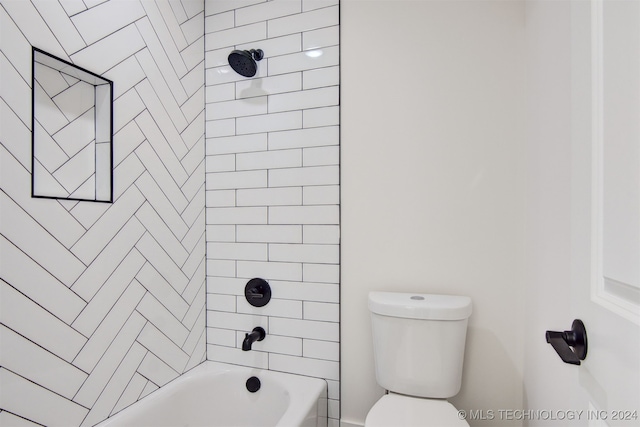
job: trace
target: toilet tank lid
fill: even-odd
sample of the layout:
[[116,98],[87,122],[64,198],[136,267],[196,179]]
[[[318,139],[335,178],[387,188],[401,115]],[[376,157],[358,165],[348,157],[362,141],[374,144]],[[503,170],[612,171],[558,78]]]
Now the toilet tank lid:
[[445,295],[435,294],[401,293],[391,292],[380,292],[376,291],[369,293],[369,308],[371,312],[378,314],[392,317],[409,318],[431,320],[460,320],[468,318],[471,314],[472,310],[471,298],[464,296]]

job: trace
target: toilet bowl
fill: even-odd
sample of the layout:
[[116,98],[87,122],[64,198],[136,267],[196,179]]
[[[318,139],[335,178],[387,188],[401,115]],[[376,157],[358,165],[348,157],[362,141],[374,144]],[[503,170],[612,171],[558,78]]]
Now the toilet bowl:
[[365,427],[446,426],[461,427],[469,425],[453,405],[445,399],[455,396],[460,391],[468,319],[472,310],[470,298],[465,296],[379,292],[370,292],[369,297],[369,308],[371,315],[376,381],[388,391],[370,410],[365,421]]
[[427,399],[389,393],[380,398],[369,412],[365,420],[365,427],[390,427],[394,426],[411,427],[468,427],[469,425],[454,406],[450,402],[440,399]]

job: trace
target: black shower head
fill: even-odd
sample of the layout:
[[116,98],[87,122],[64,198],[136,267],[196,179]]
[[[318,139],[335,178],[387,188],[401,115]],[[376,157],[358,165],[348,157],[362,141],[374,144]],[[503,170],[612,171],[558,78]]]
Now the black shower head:
[[229,64],[236,72],[245,77],[253,77],[257,71],[257,66],[256,61],[263,59],[264,53],[260,48],[256,50],[252,49],[250,51],[244,50],[234,50],[228,57]]

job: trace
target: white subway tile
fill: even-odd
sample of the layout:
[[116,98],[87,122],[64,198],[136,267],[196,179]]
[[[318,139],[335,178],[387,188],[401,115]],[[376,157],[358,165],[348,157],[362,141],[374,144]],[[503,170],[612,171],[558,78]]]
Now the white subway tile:
[[[0,340],[4,349],[11,349],[11,351],[3,351],[2,366],[18,374],[71,400],[87,378],[88,374],[52,354],[34,343],[0,324]],[[300,342],[300,350],[299,355],[301,355],[301,339]]]
[[[205,53],[205,69],[208,70],[213,68],[217,68],[210,77],[214,79],[219,78],[214,75],[217,74],[222,74],[222,68],[218,67],[227,67],[225,73],[231,73],[231,69],[228,62],[228,57],[230,53],[230,48],[221,48],[223,49],[207,50]],[[236,80],[231,80],[227,82],[218,82],[224,84],[217,84],[213,86],[230,85],[234,85]],[[210,102],[215,102],[220,100],[207,101]],[[233,97],[229,99],[234,99]]]
[[[172,261],[182,266],[187,259],[189,254],[185,249],[180,241],[176,236],[176,233],[170,229],[157,212],[149,203],[144,203],[136,213],[136,217],[144,226],[148,233],[153,234],[154,238],[167,253]],[[181,224],[183,228],[177,229],[182,232],[187,230],[185,225]],[[178,234],[181,239],[184,235]]]
[[139,241],[136,247],[140,252],[148,261],[143,267],[136,277],[139,282],[179,318],[185,315],[189,307],[181,295],[189,281],[182,271],[178,269],[174,262],[171,261],[166,254],[154,239],[149,234],[145,234]]
[[[159,389],[159,386],[158,386],[151,381],[150,381],[146,378],[145,377],[146,383],[139,397],[142,398]],[[142,363],[146,365],[145,368],[148,369],[149,365],[152,365],[152,363],[145,359]],[[167,368],[165,369],[171,369],[166,365],[163,366]]]
[[338,264],[339,260],[339,249],[338,245],[325,245],[303,244],[285,244],[273,243],[269,245],[269,259],[275,261],[292,262]]
[[305,301],[303,304],[303,311],[304,319],[311,320],[338,322],[340,319],[340,306],[336,303],[324,303]]
[[235,206],[235,198],[236,190],[211,190],[206,192],[206,207],[231,207]]
[[338,400],[333,399],[329,399],[328,402],[328,415],[329,419],[338,420],[339,420],[340,416],[340,405]]
[[339,115],[340,111],[339,106],[331,106],[333,107],[316,108],[303,111],[303,128],[309,128],[325,126],[332,126],[339,125]]
[[302,167],[302,152],[298,149],[292,150],[280,150],[259,152],[236,154],[236,169],[239,171],[244,170],[267,169],[281,168],[298,167]]
[[[311,147],[316,146],[327,146],[339,144],[339,126],[324,127],[307,129],[301,129],[276,132],[269,134],[268,146],[270,150]],[[283,114],[291,114],[289,113],[280,113]]]
[[[298,263],[272,262],[237,261],[237,277],[244,278],[245,283],[251,278],[260,277],[270,282],[273,280],[302,281],[302,264]],[[273,292],[279,298],[288,298],[285,292]],[[295,298],[289,298],[290,299],[297,299]]]
[[269,224],[325,224],[327,225],[339,223],[339,210],[338,206],[292,206],[280,207],[276,206],[269,209]]
[[308,244],[340,244],[340,229],[338,225],[303,225],[303,243]]
[[207,154],[209,154],[209,144],[210,138],[215,140],[215,137],[221,137],[234,135],[236,130],[235,125],[235,119],[226,119],[228,120],[208,121],[205,124],[207,140]]
[[[40,425],[80,425],[90,410],[43,387],[4,368],[0,368],[0,382],[3,387],[2,403],[4,411],[0,415],[9,412],[20,414],[29,414],[29,418]],[[24,418],[16,418],[20,424],[25,423]]]
[[226,101],[235,99],[235,85],[232,83],[223,84],[211,86],[207,86],[205,90],[205,99],[208,106],[207,108],[215,108],[211,103],[216,103],[222,101]]
[[277,113],[248,117],[243,117],[236,119],[237,135],[257,133],[272,132],[293,129],[300,129],[302,126],[302,111],[292,111],[290,112]]
[[227,47],[232,47],[239,44],[266,39],[267,33],[267,26],[265,21],[247,25],[228,29],[206,34],[205,37],[205,44],[208,49],[215,49]]
[[4,282],[0,282],[0,291],[2,299],[2,312],[3,324],[41,346],[66,361],[71,362],[85,344],[87,339],[38,305],[23,296]]
[[339,48],[335,46],[333,47],[320,48],[312,51],[307,51],[285,55],[269,59],[269,74],[274,75],[315,69],[320,68],[335,66],[339,64]]
[[308,167],[281,169],[273,169],[268,171],[268,181],[270,187],[293,186],[331,185],[339,183],[339,170],[338,166],[318,166],[314,167]]
[[319,87],[338,85],[340,82],[340,70],[339,66],[331,66],[329,67],[307,70],[303,72],[303,89],[309,89]]
[[303,205],[338,205],[340,201],[339,185],[330,185],[328,186],[311,186],[303,188]]
[[104,349],[99,352],[95,367],[91,366],[90,370],[91,374],[84,383],[73,400],[89,408],[93,406],[116,369],[136,340],[145,324],[145,319],[137,312],[133,312],[128,319],[124,318],[120,323],[118,334],[111,337],[102,337],[96,340],[92,339],[88,344],[96,343],[94,341],[106,340],[106,343],[97,344]]
[[205,162],[206,164],[206,172],[220,172],[235,171],[235,160],[236,156],[232,154],[226,155],[212,155],[206,156]]
[[301,51],[302,39],[302,34],[300,33],[262,40],[259,42],[259,46],[254,43],[241,44],[236,46],[237,49],[249,50],[258,47],[263,50],[264,54],[263,61],[269,62],[269,58],[275,57]]
[[65,10],[68,16],[71,16],[81,12],[87,9],[85,5],[82,0],[60,0],[61,4]]
[[339,25],[339,11],[338,6],[333,6],[325,8],[275,19],[269,20],[268,35],[269,38],[325,27]]
[[303,357],[335,361],[339,361],[340,359],[339,343],[335,342],[304,339],[303,342]]
[[[252,344],[252,351],[257,351],[291,355],[296,356],[302,356],[302,339],[268,334],[262,341],[257,341]],[[240,348],[245,336],[245,331],[237,331],[236,333],[237,347]]]
[[302,75],[299,71],[298,73],[283,74],[278,76],[240,81],[235,84],[235,98],[240,99],[256,97],[267,95],[297,91],[302,90]]
[[[181,105],[186,99],[186,94],[183,87],[180,82],[180,77],[187,71],[181,56],[176,49],[164,49],[168,46],[167,41],[172,44],[171,38],[170,34],[158,33],[150,21],[148,17],[139,20],[135,23],[146,44],[146,49],[141,52],[148,52],[153,58],[152,62],[141,64],[149,77],[159,75],[154,80],[154,85],[161,89],[165,81],[176,100]],[[136,56],[139,61],[144,57],[137,54]],[[160,79],[160,73],[163,75]],[[173,101],[173,98],[167,100]]]
[[236,18],[236,24],[237,26],[250,24],[255,22],[264,21],[289,15],[296,14],[301,12],[301,1],[285,0],[274,0],[262,3],[235,10]]
[[217,346],[236,347],[236,331],[228,329],[224,329],[208,327],[206,331],[207,333],[207,343],[212,344]]
[[[209,67],[205,70],[205,81],[207,85],[214,85],[242,81],[247,78],[235,72],[230,66],[227,59],[223,62],[221,66]],[[254,78],[261,78],[268,75],[268,61],[263,62],[259,62]],[[222,50],[215,56],[221,60],[228,56],[234,49],[230,47],[226,48],[226,52]]]
[[207,242],[207,256],[213,259],[244,260],[267,261],[267,244],[247,243],[212,242]]
[[209,293],[206,299],[206,309],[214,311],[236,312],[236,303],[237,297],[234,295],[217,294]]
[[337,86],[332,86],[321,88],[273,95],[269,96],[268,108],[270,113],[285,111],[297,110],[315,108],[338,105],[339,101],[339,91]]
[[205,13],[207,16],[221,13],[229,11],[233,11],[238,8],[246,7],[251,5],[261,3],[267,0],[217,0],[215,1],[209,1],[205,2]]
[[[23,294],[63,321],[70,324],[85,308],[87,303],[18,248],[0,235],[0,247],[2,247],[2,255],[0,259],[0,269],[3,273],[3,279]],[[301,279],[301,268],[299,264],[299,279]],[[299,229],[299,237],[301,242],[301,229]],[[131,256],[131,261],[135,261],[135,256]]]
[[[162,292],[167,295],[162,295],[167,300],[162,302],[178,316],[183,316],[188,306],[184,301],[179,294],[183,292],[189,281],[184,272],[175,263],[150,234],[146,233],[137,243],[136,247],[149,263],[145,266],[152,266],[153,274],[158,276],[153,284],[143,283],[147,289],[161,285],[167,289]],[[156,295],[159,299],[161,295]]]
[[[180,375],[173,369],[153,353],[148,351],[138,369],[138,373],[149,379],[155,385],[163,386]],[[145,394],[146,390],[142,392]]]
[[212,242],[235,242],[235,225],[206,225],[206,231],[207,241]]
[[[179,213],[187,206],[188,202],[180,187],[185,182],[176,181],[167,167],[167,163],[171,162],[161,159],[156,152],[156,148],[151,146],[147,141],[139,146],[135,152],[146,168],[148,173],[143,175],[143,179],[148,179],[153,178],[154,182],[146,186],[148,188],[155,184],[161,187],[164,194],[167,199],[175,208]],[[174,164],[176,168],[182,167],[175,157],[176,163]],[[186,173],[181,177],[186,179]],[[140,195],[141,199],[144,200],[144,196]],[[127,194],[132,190],[128,189]]]
[[133,250],[123,260],[112,273],[109,278],[90,301],[82,312],[71,324],[77,331],[88,337],[91,336],[124,292],[126,288],[132,281],[137,273],[146,261],[137,250]]
[[[147,47],[135,24],[131,24],[112,33],[81,50],[71,56],[73,64],[90,64],[91,70],[97,74],[101,74],[115,65],[118,64],[140,50]],[[131,3],[129,2],[109,2],[112,3]],[[131,6],[136,7],[132,3]]]
[[114,99],[117,99],[121,95],[133,87],[145,78],[146,78],[145,74],[135,56],[131,56],[122,62],[112,68],[105,73],[104,77],[113,81],[117,81],[119,84],[113,86],[114,94]]
[[207,224],[267,224],[267,207],[229,207],[227,208],[207,208]]
[[327,393],[329,399],[340,399],[340,381],[336,380],[327,380],[327,384],[328,388]]
[[335,322],[325,322],[274,317],[269,319],[269,333],[287,336],[339,342],[339,323]]
[[218,311],[207,311],[207,326],[217,328],[234,330],[246,332],[250,332],[257,326],[263,327],[269,334],[269,317],[251,314],[237,313],[233,313]]
[[263,170],[258,170],[256,171],[224,172],[208,173],[206,175],[206,190],[212,190],[265,187],[267,186],[267,171]]
[[303,51],[311,50],[324,47],[338,45],[339,43],[339,26],[328,27],[306,32],[303,33]]
[[155,326],[160,332],[173,341],[176,345],[181,346],[185,341],[190,331],[166,308],[151,294],[147,292],[136,308],[136,310]]
[[117,132],[139,115],[146,107],[135,89],[131,89],[115,100],[113,106],[114,131]]
[[206,155],[217,154],[237,153],[259,151],[266,151],[267,147],[267,133],[257,133],[255,134],[236,136],[231,136],[207,139],[206,151]]
[[327,283],[339,283],[340,276],[339,265],[323,264],[313,264],[307,263],[303,265],[303,278],[305,281]]
[[[181,9],[184,13],[182,6],[183,3],[188,4],[197,4],[197,1],[189,1],[185,2],[169,2],[174,9],[182,30],[184,34],[185,38],[188,43],[193,43],[198,39],[203,37],[203,28],[205,24],[204,8],[194,8],[193,15],[189,14],[183,17],[178,13]],[[202,3],[201,6],[205,6]]]
[[[282,298],[323,302],[339,302],[339,285],[336,283],[316,283],[307,281],[303,282],[287,281],[274,280],[269,282],[272,288],[272,292]],[[337,270],[339,266],[326,264],[324,265],[333,267]],[[306,263],[303,267],[307,265]]]
[[234,17],[234,11],[226,11],[228,12],[219,13],[214,15],[210,15],[205,18],[205,33],[215,32],[223,30],[232,28],[235,26]]
[[241,189],[237,190],[237,206],[269,206],[286,205],[284,206],[298,205],[302,204],[302,187],[281,187],[279,188],[249,189]]
[[[11,227],[3,227],[3,233],[7,239],[24,251],[39,264],[53,274],[61,281],[68,286],[77,280],[84,270],[81,262],[32,218],[28,215],[11,199],[2,192],[0,196],[0,217],[5,218],[11,218]],[[82,239],[80,244],[89,248],[90,254],[94,254],[93,241],[89,239]]]
[[303,310],[302,309],[302,301],[298,301],[285,299],[279,299],[272,295],[272,297],[268,304],[262,307],[254,307],[248,303],[244,296],[237,297],[237,312],[240,313],[260,315],[270,316],[270,319],[278,317],[302,319]]
[[[234,295],[244,295],[244,290],[247,280],[233,277],[218,277],[209,275],[207,278],[207,293],[214,293]],[[236,262],[231,260],[228,262]],[[211,274],[210,270],[207,274]]]
[[110,1],[73,16],[71,20],[76,28],[78,28],[84,39],[89,45],[112,33],[144,16],[145,11],[139,2],[134,2]]
[[339,0],[302,0],[303,10],[304,12],[312,10],[317,9],[323,8],[339,4]]
[[269,353],[258,351],[243,351],[239,348],[230,348],[228,347],[209,344],[207,347],[207,358],[214,361],[263,369],[268,369],[268,357]]
[[215,120],[238,117],[250,116],[266,114],[267,112],[267,99],[266,95],[261,97],[255,97],[248,100],[236,100],[219,102],[212,104],[208,104],[206,110],[207,113],[206,120]]
[[328,147],[315,147],[305,148],[303,151],[303,167],[312,166],[335,165],[339,164],[339,146],[330,146]]
[[269,369],[271,370],[309,376],[336,380],[339,379],[339,363],[335,361],[330,361],[285,355],[275,354],[269,354]]
[[302,227],[298,225],[237,225],[237,242],[254,242],[277,243],[302,243]]
[[140,375],[141,374],[135,373],[131,378],[129,383],[118,400],[111,413],[114,414],[129,406],[137,401],[143,392],[146,385],[149,381],[145,378]]
[[236,260],[207,260],[206,265],[206,271],[208,276],[232,277],[236,276]]

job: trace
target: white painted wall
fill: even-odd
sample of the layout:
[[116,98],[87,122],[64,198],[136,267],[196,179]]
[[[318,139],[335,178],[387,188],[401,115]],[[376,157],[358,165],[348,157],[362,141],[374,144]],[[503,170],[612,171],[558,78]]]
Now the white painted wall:
[[[372,290],[410,291],[469,295],[474,301],[474,312],[470,320],[462,392],[451,401],[460,409],[517,409],[522,407],[522,315],[521,250],[523,218],[522,181],[518,163],[521,158],[524,75],[524,5],[520,2],[488,1],[341,1],[341,231],[341,424],[361,426],[369,409],[384,391],[375,384],[366,294]],[[471,425],[482,425],[483,421],[471,421]]]
[[[572,319],[568,317],[568,303],[571,299],[571,265],[567,262],[571,249],[571,172],[567,167],[571,160],[571,2],[555,2],[533,1],[527,3],[527,62],[528,71],[527,92],[536,95],[527,97],[526,147],[524,152],[528,160],[524,169],[527,178],[524,190],[527,195],[525,223],[526,260],[524,268],[526,303],[526,317],[525,334],[542,336],[546,329],[569,327]],[[565,404],[567,396],[578,397],[572,394],[577,371],[565,368],[557,356],[541,338],[540,342],[525,342],[524,383],[526,388],[525,405],[531,408],[559,409],[557,404]],[[580,408],[575,399],[570,408]],[[552,375],[539,375],[547,371]]]

